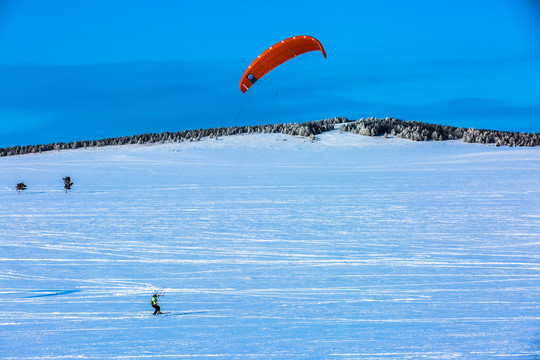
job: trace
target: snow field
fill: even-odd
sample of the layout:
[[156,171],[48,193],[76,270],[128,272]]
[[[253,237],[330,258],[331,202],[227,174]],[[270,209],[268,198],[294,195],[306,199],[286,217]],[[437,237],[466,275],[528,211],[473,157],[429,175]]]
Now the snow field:
[[[0,331],[0,359],[62,358],[111,359],[139,358],[266,359],[480,359],[497,358],[530,359],[539,357],[540,311],[540,150],[535,149],[500,148],[453,142],[416,143],[394,138],[369,138],[336,131],[320,135],[318,142],[276,134],[235,136],[190,143],[84,149],[0,158]],[[160,303],[169,316],[151,317],[150,296],[157,290],[166,292]],[[71,176],[74,186],[66,196],[62,187],[63,176]],[[13,187],[23,180],[29,188],[19,196]]]

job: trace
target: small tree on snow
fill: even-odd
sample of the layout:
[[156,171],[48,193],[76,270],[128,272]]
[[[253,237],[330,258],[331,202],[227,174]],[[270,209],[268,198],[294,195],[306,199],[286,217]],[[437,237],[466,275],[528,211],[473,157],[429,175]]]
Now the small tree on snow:
[[26,190],[27,188],[27,187],[23,182],[16,184],[16,189],[19,193],[20,195],[20,192]]
[[64,187],[66,194],[68,190],[71,190],[71,186],[73,185],[73,181],[72,183],[71,180],[69,176],[63,178],[64,183]]

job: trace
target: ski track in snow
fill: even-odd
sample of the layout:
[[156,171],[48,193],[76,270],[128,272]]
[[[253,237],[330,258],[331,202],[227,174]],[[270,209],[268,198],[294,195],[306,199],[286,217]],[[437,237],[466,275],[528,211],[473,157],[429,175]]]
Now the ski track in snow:
[[[531,359],[540,358],[540,149],[501,148],[450,141],[419,143],[393,138],[370,138],[336,131],[319,135],[319,142],[277,134],[233,136],[190,143],[96,148],[0,158],[0,332],[0,359],[164,359],[168,358],[227,359]],[[153,317],[149,299],[155,290],[166,293],[160,300],[163,310],[177,315]],[[67,195],[62,190],[64,176],[71,176],[75,186]],[[13,187],[23,180],[29,189],[19,195]]]

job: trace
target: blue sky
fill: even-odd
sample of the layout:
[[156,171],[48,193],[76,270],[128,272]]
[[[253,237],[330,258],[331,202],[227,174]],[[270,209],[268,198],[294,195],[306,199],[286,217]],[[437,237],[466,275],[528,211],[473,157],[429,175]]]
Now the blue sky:
[[[493,0],[417,1],[413,0],[345,1],[142,1],[0,0],[0,147],[110,137],[143,133],[235,125],[307,121],[339,116],[355,119],[368,116],[389,117],[459,126],[540,133],[540,2],[536,0]],[[318,52],[309,53],[291,60],[264,77],[244,95],[237,87],[244,70],[258,54],[281,39],[300,34],[315,36],[325,47],[327,60]]]

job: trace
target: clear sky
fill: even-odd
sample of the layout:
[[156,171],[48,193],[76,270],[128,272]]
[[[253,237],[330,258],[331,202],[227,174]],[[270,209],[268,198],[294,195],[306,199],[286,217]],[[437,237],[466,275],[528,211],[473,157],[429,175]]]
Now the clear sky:
[[[443,1],[421,0],[227,1],[47,0],[0,0],[0,147],[112,137],[145,133],[211,127],[306,121],[338,116],[354,119],[371,116],[396,118],[459,126],[517,131],[540,132],[540,0],[465,0]],[[243,72],[255,57],[271,45],[287,37],[306,34],[318,38],[325,48],[327,60],[318,52],[308,53],[291,60],[262,78],[244,95],[238,87]]]

